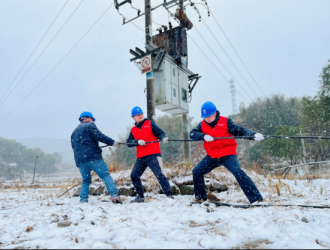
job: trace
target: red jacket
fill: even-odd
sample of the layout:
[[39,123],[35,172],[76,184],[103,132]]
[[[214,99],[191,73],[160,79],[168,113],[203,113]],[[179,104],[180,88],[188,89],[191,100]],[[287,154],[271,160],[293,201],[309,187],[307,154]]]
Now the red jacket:
[[[132,134],[136,140],[144,140],[145,142],[156,141],[159,139],[153,135],[151,121],[147,120],[146,120],[140,130],[138,127],[134,126],[131,131]],[[156,154],[160,154],[161,152],[159,143],[151,143],[144,146],[137,146],[137,158],[141,158],[150,155]]]
[[[224,157],[230,155],[237,155],[236,148],[237,150],[237,144],[235,140],[236,139],[222,139],[220,140],[215,140],[211,142],[208,142],[204,141],[204,147],[206,151],[207,155],[208,155],[212,158],[219,158]],[[227,119],[228,118],[220,116],[219,120],[215,127],[213,128],[210,126],[204,121],[202,121],[201,125],[202,133],[209,135],[213,137],[234,137],[228,132]]]

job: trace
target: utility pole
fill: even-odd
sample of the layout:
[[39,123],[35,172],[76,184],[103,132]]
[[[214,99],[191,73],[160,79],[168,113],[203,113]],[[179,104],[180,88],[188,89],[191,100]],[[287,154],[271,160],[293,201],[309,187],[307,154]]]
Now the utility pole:
[[[183,137],[185,140],[189,140],[189,114],[184,114],[182,115],[183,129]],[[184,161],[187,162],[191,162],[191,143],[187,141],[185,141],[183,146],[184,148]],[[184,5],[183,0],[180,0],[180,8],[184,13]]]
[[35,165],[34,170],[33,179],[31,184],[34,184],[35,175],[37,162],[38,156],[36,156]]
[[231,90],[232,98],[232,111],[234,116],[237,112],[237,108],[236,93],[235,85],[234,83],[236,82],[231,79],[230,82],[229,80]]
[[[147,116],[148,120],[154,121],[155,117],[155,110],[154,89],[154,81],[153,72],[150,72],[147,76],[147,81],[146,85],[147,89]],[[151,0],[145,0],[145,22],[146,42],[146,48],[147,52],[150,51],[151,42],[152,36],[152,26],[151,5]]]
[[[305,159],[305,162],[307,162],[307,155],[305,145],[303,137],[301,140],[303,150],[303,154]],[[300,136],[302,136],[302,133],[300,128]]]

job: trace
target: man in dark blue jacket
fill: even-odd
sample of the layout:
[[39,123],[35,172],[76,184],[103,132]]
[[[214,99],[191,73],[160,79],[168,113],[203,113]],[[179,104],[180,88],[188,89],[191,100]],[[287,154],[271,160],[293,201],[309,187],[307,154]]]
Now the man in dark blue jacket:
[[113,180],[109,173],[107,166],[102,157],[102,150],[97,142],[101,142],[107,145],[118,147],[119,143],[101,133],[95,125],[95,119],[91,112],[83,112],[80,116],[79,121],[81,122],[72,134],[71,139],[72,149],[73,147],[75,161],[83,179],[80,196],[81,197],[80,202],[87,203],[89,194],[89,187],[92,181],[91,172],[92,170],[103,180],[108,191],[111,196],[113,202],[122,204],[121,198],[119,197],[119,193]]
[[[263,198],[253,182],[241,168],[237,158],[237,144],[233,136],[243,136],[247,139],[260,141],[264,139],[263,135],[248,130],[244,128],[240,127],[233,123],[231,119],[221,116],[215,105],[211,102],[205,102],[201,110],[203,120],[197,127],[190,132],[190,138],[197,141],[204,140],[204,148],[206,151],[207,155],[193,170],[193,177],[196,202],[202,202],[207,200],[207,196],[205,188],[204,175],[209,173],[214,169],[222,165],[226,167],[235,177],[238,183],[249,200],[251,204],[258,201],[263,201]],[[215,139],[220,137],[228,139]]]
[[138,194],[135,200],[132,201],[132,203],[140,203],[145,201],[144,194],[142,186],[141,177],[145,170],[149,167],[153,172],[157,178],[165,194],[169,198],[174,199],[171,190],[169,182],[165,175],[162,173],[161,164],[162,166],[161,151],[159,142],[153,143],[146,143],[149,142],[161,140],[164,143],[168,143],[168,138],[166,134],[152,121],[144,119],[143,110],[139,107],[134,107],[131,113],[132,117],[136,123],[132,129],[127,142],[129,147],[137,147],[137,160],[134,166],[131,174],[131,178],[134,186]]

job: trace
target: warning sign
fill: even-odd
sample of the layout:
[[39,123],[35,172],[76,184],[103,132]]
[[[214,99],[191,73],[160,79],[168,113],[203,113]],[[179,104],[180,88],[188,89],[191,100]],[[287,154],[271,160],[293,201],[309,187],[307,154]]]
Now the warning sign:
[[142,57],[141,64],[141,68],[142,74],[147,73],[151,71],[152,71],[152,59],[151,55],[149,55],[147,56],[143,58]]

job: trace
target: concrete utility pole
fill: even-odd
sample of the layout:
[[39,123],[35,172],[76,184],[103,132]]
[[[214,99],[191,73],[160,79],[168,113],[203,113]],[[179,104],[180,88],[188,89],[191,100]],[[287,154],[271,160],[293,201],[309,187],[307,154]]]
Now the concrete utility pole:
[[232,108],[233,110],[232,111],[234,116],[237,112],[237,108],[236,93],[235,85],[234,83],[236,82],[231,79],[231,81],[229,81],[231,90],[232,98]]
[[[182,115],[183,127],[183,138],[186,140],[190,139],[189,138],[189,134],[190,130],[189,125],[189,114],[184,114]],[[184,145],[184,161],[187,162],[191,162],[191,143],[187,141],[185,141],[183,147]],[[183,0],[180,0],[180,8],[184,13],[184,5]]]
[[[153,72],[149,72],[152,74],[147,74],[147,103],[147,116],[148,120],[154,121],[155,117],[155,110],[154,89],[154,83]],[[149,47],[147,46],[150,45],[151,47],[152,35],[152,26],[151,5],[151,0],[145,0],[145,22],[146,42],[146,51],[150,51]]]

